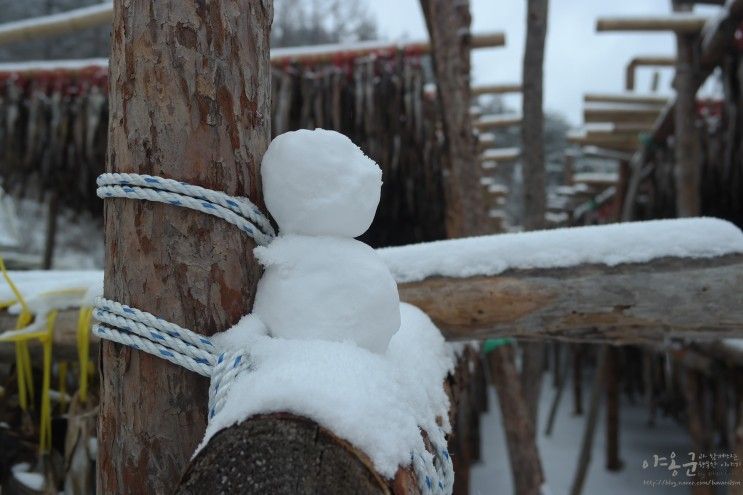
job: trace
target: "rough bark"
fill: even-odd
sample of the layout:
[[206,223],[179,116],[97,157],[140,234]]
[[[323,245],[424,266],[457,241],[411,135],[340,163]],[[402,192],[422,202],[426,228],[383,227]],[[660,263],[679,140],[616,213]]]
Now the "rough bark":
[[518,495],[539,495],[545,480],[536,442],[535,431],[529,417],[529,410],[525,402],[520,385],[519,376],[512,364],[514,360],[514,351],[512,346],[506,345],[497,348],[487,355],[491,379],[496,389],[501,407],[502,420],[514,482],[514,493]]
[[[107,171],[159,175],[249,198],[262,205],[258,174],[260,159],[269,141],[270,106],[269,35],[272,12],[271,2],[242,0],[202,2],[119,0],[114,5],[110,75],[110,117]],[[147,202],[115,199],[105,202],[106,242],[105,295],[206,335],[228,328],[250,309],[260,269],[252,256],[253,242],[233,226],[217,218],[183,208]],[[166,493],[172,491],[202,435],[206,422],[208,380],[159,358],[111,343],[103,343],[101,354],[101,405],[99,431],[100,444],[98,490],[102,493]]]
[[526,41],[522,70],[523,91],[522,106],[523,123],[521,127],[524,201],[524,216],[523,225],[526,230],[536,230],[544,227],[546,206],[544,148],[543,78],[543,65],[548,13],[548,0],[529,0],[527,4],[527,18]]
[[546,336],[568,340],[593,341],[609,341],[615,343],[640,342],[669,335],[711,339],[726,336],[740,335],[743,321],[743,296],[738,289],[743,283],[743,255],[727,255],[708,259],[664,258],[641,264],[628,264],[611,267],[600,265],[583,265],[571,268],[511,270],[495,276],[462,278],[432,277],[422,281],[400,285],[401,299],[422,308],[451,340],[508,336],[542,338]]
[[697,75],[695,69],[696,63],[694,53],[698,37],[694,35],[687,35],[677,34],[677,62],[674,83],[676,91],[676,105],[674,114],[675,128],[675,171],[676,203],[677,217],[690,217],[699,216],[701,209],[701,168],[699,160],[699,142],[696,127],[696,93],[698,86],[695,82]]
[[484,211],[477,159],[476,147],[469,110],[471,98],[470,79],[470,30],[471,18],[468,1],[452,2],[448,0],[420,0],[432,44],[432,57],[437,87],[437,98],[439,103],[445,139],[446,171],[445,182],[447,237],[459,237],[478,233],[484,224]]

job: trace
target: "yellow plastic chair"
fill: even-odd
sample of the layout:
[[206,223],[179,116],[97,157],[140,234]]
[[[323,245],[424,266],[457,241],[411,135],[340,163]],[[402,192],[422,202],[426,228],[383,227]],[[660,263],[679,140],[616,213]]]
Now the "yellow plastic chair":
[[42,344],[43,352],[43,368],[39,442],[39,448],[42,453],[50,451],[51,445],[51,402],[50,398],[53,332],[58,311],[53,310],[44,315],[39,315],[34,322],[34,317],[26,301],[9,276],[2,257],[0,257],[0,271],[17,299],[13,303],[17,303],[22,307],[16,322],[15,329],[0,334],[0,342],[11,342],[15,344],[19,398],[19,405],[24,410],[28,410],[33,401],[33,382],[31,361],[28,346],[28,341],[37,340]]

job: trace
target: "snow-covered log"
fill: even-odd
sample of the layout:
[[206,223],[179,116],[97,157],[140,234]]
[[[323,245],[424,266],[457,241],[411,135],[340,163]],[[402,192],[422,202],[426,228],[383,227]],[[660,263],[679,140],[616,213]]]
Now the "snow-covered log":
[[425,311],[450,339],[468,339],[500,336],[539,337],[620,342],[642,341],[671,335],[709,339],[737,335],[743,326],[743,296],[737,288],[743,283],[743,235],[733,224],[713,219],[693,219],[647,222],[567,229],[446,241],[380,250],[400,285],[401,298]]
[[0,45],[22,41],[29,41],[45,37],[59,35],[105,24],[110,23],[112,18],[112,3],[104,3],[55,14],[7,23],[0,25]]

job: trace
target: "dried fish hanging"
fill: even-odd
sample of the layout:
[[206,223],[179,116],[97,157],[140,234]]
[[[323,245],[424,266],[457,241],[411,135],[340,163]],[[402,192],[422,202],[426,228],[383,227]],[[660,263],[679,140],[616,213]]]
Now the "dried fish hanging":
[[16,195],[42,195],[46,192],[56,191],[62,204],[77,210],[86,210],[100,214],[103,206],[95,194],[95,178],[102,170],[105,163],[108,118],[106,70],[95,72],[66,73],[56,72],[38,72],[28,76],[6,75],[0,79],[0,176],[6,189]]
[[273,70],[273,132],[277,134],[290,130],[319,127],[337,130],[347,135],[382,167],[384,183],[380,205],[375,220],[363,240],[375,246],[394,245],[440,239],[445,236],[443,190],[439,157],[440,137],[437,131],[436,101],[424,95],[425,74],[421,58],[399,55],[389,58],[366,56],[338,64],[307,66],[295,64]]
[[[702,214],[726,219],[743,228],[743,51],[732,51],[726,57],[719,74],[722,91],[722,100],[703,100],[698,102],[697,128],[700,146],[701,188]],[[675,217],[674,155],[672,146],[667,143],[663,146],[653,145],[648,150],[648,161],[652,168],[648,179],[642,184],[636,206],[639,219]]]
[[[296,129],[320,127],[337,130],[347,135],[382,166],[384,183],[380,210],[364,240],[375,246],[395,245],[444,238],[444,205],[440,158],[441,137],[437,130],[437,102],[424,94],[425,72],[421,56],[392,51],[383,56],[348,57],[323,64],[291,64],[273,68],[272,122],[274,134]],[[33,71],[21,74],[12,73],[0,74],[0,174],[8,192],[20,195],[41,195],[53,189],[65,206],[100,214],[102,206],[95,194],[94,180],[105,165],[108,111],[106,70],[103,66],[79,70]]]

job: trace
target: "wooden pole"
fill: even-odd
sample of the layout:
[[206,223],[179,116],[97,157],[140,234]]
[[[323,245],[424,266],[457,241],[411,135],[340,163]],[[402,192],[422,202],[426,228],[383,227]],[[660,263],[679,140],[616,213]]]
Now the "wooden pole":
[[696,127],[696,93],[698,86],[695,82],[696,77],[694,52],[698,37],[690,34],[678,34],[676,38],[677,44],[677,62],[674,83],[676,91],[676,106],[674,114],[675,134],[675,144],[674,149],[675,159],[676,212],[678,217],[690,217],[699,216],[701,212],[701,200],[700,196],[701,180],[701,165],[699,159],[699,138]]
[[[544,147],[543,74],[544,54],[548,15],[548,0],[529,0],[527,4],[526,39],[522,68],[523,93],[522,104],[523,125],[521,127],[523,179],[523,226],[525,230],[539,230],[545,227],[546,201],[546,177]],[[541,342],[523,343],[522,369],[521,378],[526,402],[530,412],[532,429],[536,431],[537,427],[538,409],[542,378],[542,365],[544,354],[544,346]]]
[[42,264],[42,269],[47,270],[51,269],[53,265],[54,253],[57,235],[57,222],[59,210],[57,191],[52,191],[49,195],[47,208],[46,229],[46,234],[43,257]]
[[583,399],[582,401],[583,383],[582,376],[583,370],[582,363],[583,359],[583,355],[585,351],[583,345],[577,344],[572,346],[572,361],[573,365],[572,369],[573,373],[573,415],[583,415]]
[[[270,137],[270,91],[269,38],[272,10],[271,3],[254,0],[216,0],[208,3],[162,0],[157,2],[117,0],[114,5],[110,78],[110,117],[107,171],[159,175],[249,198],[262,206],[259,164]],[[250,310],[260,270],[252,255],[253,241],[224,220],[190,210],[151,202],[116,199],[105,202],[106,269],[104,295],[208,336],[230,327]],[[148,354],[105,341],[101,347],[101,399],[99,427],[98,493],[171,493],[203,435],[206,422],[208,381],[203,377]]]
[[606,380],[605,384],[606,392],[606,469],[610,471],[619,471],[622,467],[622,462],[620,458],[620,440],[619,417],[620,408],[619,385],[620,372],[618,355],[620,350],[614,346],[609,346],[606,352]]
[[476,147],[469,110],[471,98],[470,81],[470,54],[471,42],[470,31],[471,17],[468,1],[453,2],[446,0],[420,0],[431,41],[433,63],[437,86],[437,93],[445,139],[446,170],[445,185],[447,236],[458,237],[480,233],[485,224],[484,219],[485,213],[479,181],[480,175],[476,158]]
[[606,348],[602,347],[599,353],[597,365],[595,372],[594,382],[592,387],[590,405],[582,438],[580,451],[575,474],[571,488],[570,495],[581,495],[590,463],[594,437],[601,401],[601,391],[605,373],[606,352]]
[[514,482],[514,493],[521,495],[539,495],[543,484],[545,480],[535,439],[535,431],[530,420],[530,413],[522,393],[519,376],[513,363],[515,359],[513,346],[507,345],[496,348],[488,354],[488,362],[491,380],[495,387],[499,398],[502,420]]
[[629,91],[634,91],[636,84],[636,71],[638,67],[646,66],[663,67],[671,67],[675,66],[676,61],[674,57],[654,56],[642,56],[631,59],[626,68],[625,79],[625,89]]

